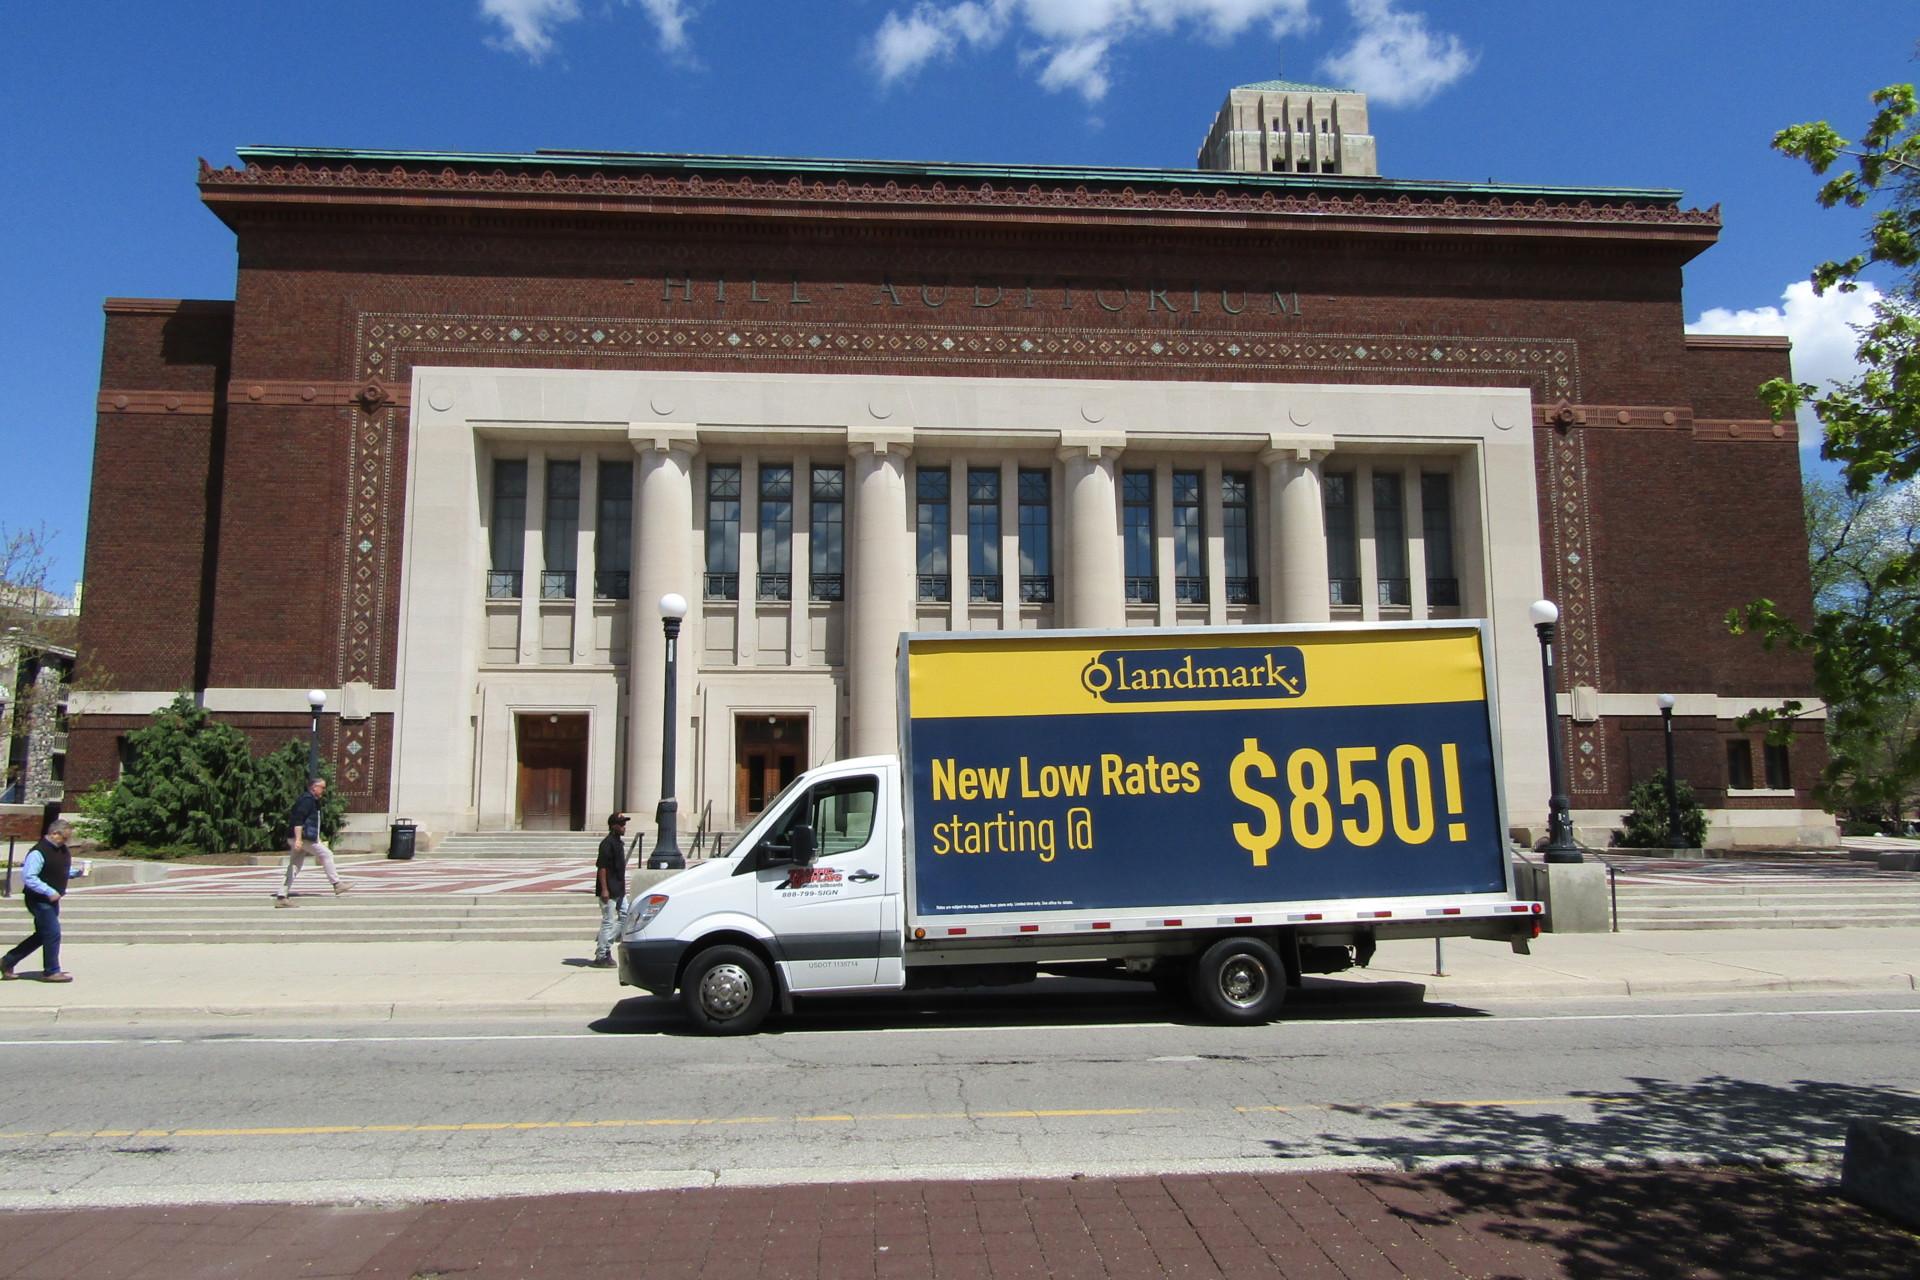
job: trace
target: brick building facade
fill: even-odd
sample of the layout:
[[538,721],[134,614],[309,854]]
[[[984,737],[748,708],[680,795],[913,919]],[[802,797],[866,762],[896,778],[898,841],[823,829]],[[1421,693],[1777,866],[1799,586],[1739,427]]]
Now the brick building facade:
[[1832,838],[1806,793],[1823,760],[1817,722],[1781,754],[1733,725],[1742,710],[1809,691],[1808,664],[1725,633],[1724,612],[1761,595],[1805,612],[1809,602],[1794,434],[1771,424],[1752,389],[1789,366],[1785,339],[1694,338],[1683,333],[1681,270],[1718,237],[1718,211],[1682,208],[1678,193],[1425,183],[1343,175],[903,164],[578,153],[489,156],[257,148],[199,176],[202,199],[237,235],[234,302],[108,300],[82,645],[112,687],[86,696],[69,757],[78,784],[112,773],[118,738],[179,689],[267,741],[305,732],[307,689],[328,691],[322,743],[362,828],[407,815],[432,831],[583,824],[613,805],[650,813],[657,789],[663,644],[653,602],[670,590],[695,602],[682,641],[682,829],[732,827],[797,767],[891,745],[892,647],[899,630],[1461,617],[1492,621],[1512,821],[1539,826],[1546,794],[1537,648],[1525,606],[1544,593],[1563,608],[1562,703],[1578,825],[1603,840],[1631,784],[1661,765],[1657,694],[1677,694],[1681,773],[1703,792],[1719,843]]

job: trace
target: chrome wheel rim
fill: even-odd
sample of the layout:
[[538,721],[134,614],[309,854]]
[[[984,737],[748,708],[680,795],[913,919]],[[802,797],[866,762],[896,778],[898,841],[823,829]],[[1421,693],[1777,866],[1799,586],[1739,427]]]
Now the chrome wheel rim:
[[740,966],[732,964],[720,964],[707,971],[699,984],[699,998],[703,1009],[716,1018],[725,1019],[737,1016],[750,1004],[753,996],[753,984],[750,975]]
[[1221,969],[1218,984],[1221,997],[1235,1008],[1246,1009],[1256,1007],[1266,996],[1270,986],[1270,976],[1266,966],[1254,957],[1243,955],[1230,959]]

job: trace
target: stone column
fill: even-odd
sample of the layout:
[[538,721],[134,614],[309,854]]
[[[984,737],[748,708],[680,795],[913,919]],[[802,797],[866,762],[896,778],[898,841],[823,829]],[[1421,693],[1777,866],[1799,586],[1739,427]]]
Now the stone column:
[[576,580],[574,590],[574,607],[572,661],[577,664],[595,662],[595,621],[594,617],[597,522],[599,506],[599,457],[588,449],[581,456],[579,514],[576,538]]
[[911,451],[910,435],[905,433],[849,432],[853,477],[853,515],[847,599],[849,633],[846,651],[851,724],[849,750],[852,755],[889,754],[898,750],[896,702],[896,660],[900,634],[912,628],[915,587],[914,561],[915,535],[908,498],[907,459]]
[[1058,455],[1064,463],[1066,532],[1065,589],[1059,593],[1064,615],[1061,623],[1068,628],[1119,628],[1125,625],[1125,591],[1116,466],[1125,438],[1118,434],[1063,431]]
[[694,745],[685,712],[694,705],[690,694],[701,641],[701,579],[693,558],[696,539],[691,472],[698,441],[692,425],[630,424],[627,437],[637,453],[638,505],[629,608],[632,632],[629,650],[627,793],[622,806],[634,816],[636,829],[649,829],[658,800],[663,741],[665,642],[658,605],[661,596],[675,592],[689,601],[690,611],[679,639],[679,709],[676,797],[686,804],[695,791],[689,784],[694,762]]
[[1330,438],[1274,435],[1262,458],[1267,464],[1271,512],[1266,567],[1272,603],[1269,615],[1276,622],[1300,623],[1325,622],[1330,619],[1330,595],[1325,517],[1321,485],[1321,464],[1335,444]]
[[542,633],[541,608],[543,575],[545,566],[544,537],[546,494],[545,454],[542,449],[529,449],[527,461],[527,489],[523,546],[519,643],[519,663],[537,664],[542,658]]

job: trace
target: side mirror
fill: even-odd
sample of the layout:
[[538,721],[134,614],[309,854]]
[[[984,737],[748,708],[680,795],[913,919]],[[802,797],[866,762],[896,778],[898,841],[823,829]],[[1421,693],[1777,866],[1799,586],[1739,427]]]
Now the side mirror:
[[818,856],[814,830],[810,825],[800,824],[790,830],[790,857],[797,866],[810,866]]

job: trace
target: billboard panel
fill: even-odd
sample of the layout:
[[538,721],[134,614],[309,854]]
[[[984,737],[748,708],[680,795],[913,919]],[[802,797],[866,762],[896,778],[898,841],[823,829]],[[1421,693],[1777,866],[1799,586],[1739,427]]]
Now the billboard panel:
[[912,889],[916,914],[1059,911],[1494,892],[1506,889],[1507,851],[1480,627],[1387,625],[1367,628],[1225,628],[1200,631],[909,636],[903,649],[904,733],[914,854]]

